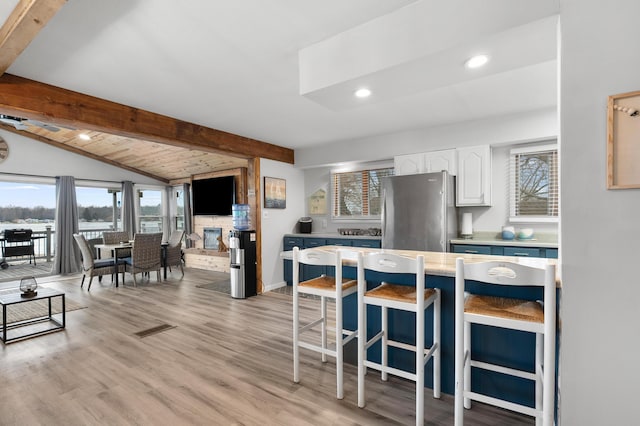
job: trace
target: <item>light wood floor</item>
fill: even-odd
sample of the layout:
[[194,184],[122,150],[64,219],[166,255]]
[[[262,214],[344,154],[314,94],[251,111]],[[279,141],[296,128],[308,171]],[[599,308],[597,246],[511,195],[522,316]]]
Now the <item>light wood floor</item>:
[[[356,367],[345,365],[345,399],[335,400],[335,367],[332,361],[322,365],[317,354],[302,350],[301,384],[292,383],[291,296],[280,293],[271,293],[243,300],[234,300],[225,294],[195,287],[211,281],[209,272],[187,269],[184,280],[175,271],[166,282],[156,283],[154,273],[151,282],[137,287],[113,288],[107,276],[103,283],[94,282],[90,293],[79,288],[80,278],[39,280],[40,284],[66,291],[67,297],[88,307],[67,313],[67,330],[0,347],[0,424],[5,425],[131,425],[323,425],[336,424],[367,425],[414,424],[414,388],[412,383],[393,378],[383,384],[373,372],[367,376],[367,406],[360,410],[356,404]],[[521,425],[534,423],[533,419],[479,404],[465,414],[468,425]],[[447,394],[437,401],[425,392],[425,425],[453,425],[453,398]],[[176,327],[141,339],[133,333],[168,323]],[[317,301],[302,300],[302,312],[307,316]]]

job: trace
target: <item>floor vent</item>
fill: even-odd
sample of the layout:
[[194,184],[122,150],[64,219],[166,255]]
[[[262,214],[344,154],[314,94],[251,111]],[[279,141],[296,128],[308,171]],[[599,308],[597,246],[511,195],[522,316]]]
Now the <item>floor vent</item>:
[[176,326],[171,325],[167,324],[164,324],[144,330],[134,333],[138,337],[142,338],[155,334],[171,329],[175,328]]

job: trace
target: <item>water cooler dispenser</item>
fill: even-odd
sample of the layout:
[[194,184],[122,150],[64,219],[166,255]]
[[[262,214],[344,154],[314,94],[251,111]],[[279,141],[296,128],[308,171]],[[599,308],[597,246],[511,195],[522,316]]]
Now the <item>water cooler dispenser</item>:
[[229,234],[230,264],[231,297],[241,299],[257,294],[256,287],[256,232],[252,230],[232,230]]

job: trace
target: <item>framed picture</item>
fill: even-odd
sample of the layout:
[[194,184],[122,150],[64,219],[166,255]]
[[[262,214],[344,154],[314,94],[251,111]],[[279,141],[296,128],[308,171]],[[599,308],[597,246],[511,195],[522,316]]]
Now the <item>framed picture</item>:
[[319,189],[310,196],[309,201],[309,214],[314,215],[326,215],[326,191],[323,189]]
[[264,177],[264,207],[269,208],[286,209],[286,180],[277,178],[268,177]]

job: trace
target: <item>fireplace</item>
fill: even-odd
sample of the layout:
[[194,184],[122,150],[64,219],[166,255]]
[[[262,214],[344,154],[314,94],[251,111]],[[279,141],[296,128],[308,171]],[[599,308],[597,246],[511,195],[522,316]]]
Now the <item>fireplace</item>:
[[210,228],[205,227],[203,230],[204,237],[203,240],[204,249],[218,250],[219,244],[218,238],[222,236],[222,228],[216,228],[208,227]]

